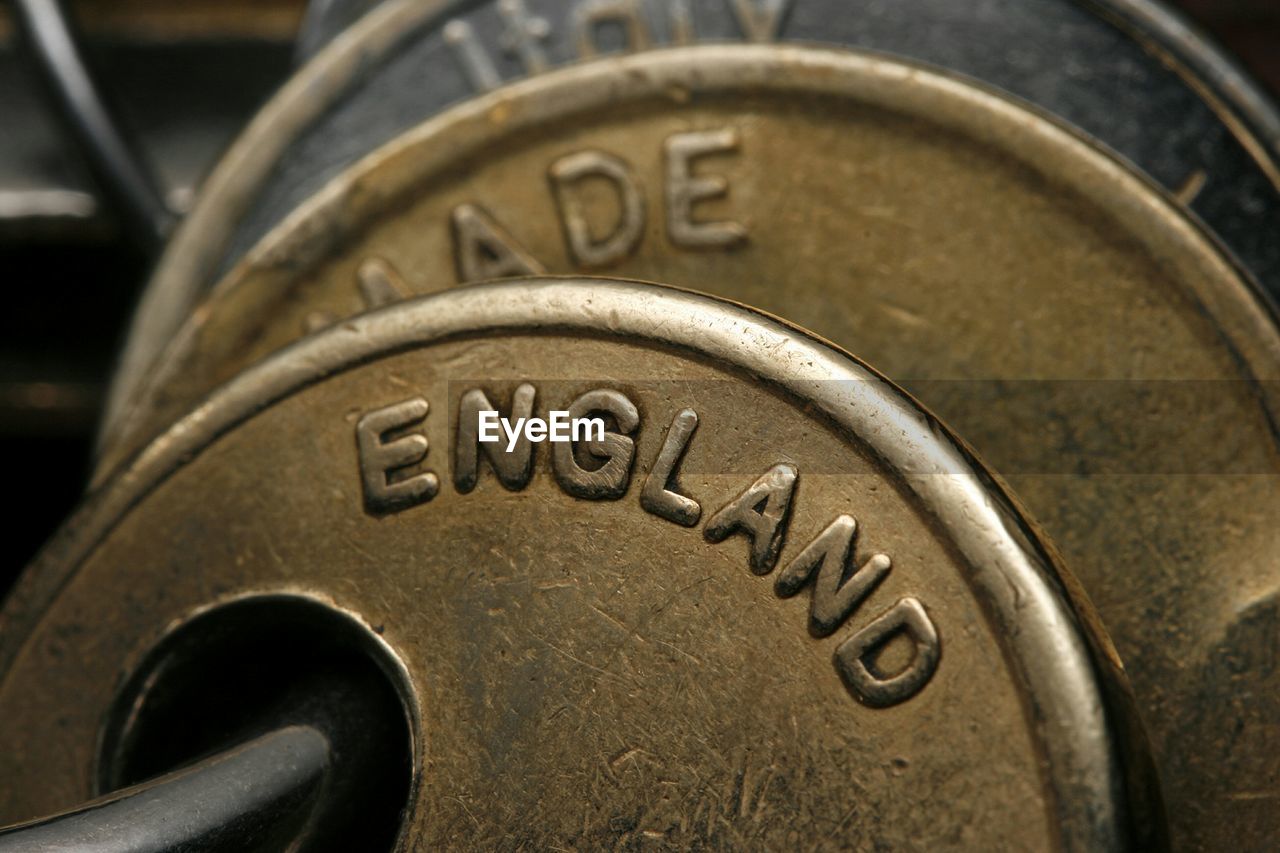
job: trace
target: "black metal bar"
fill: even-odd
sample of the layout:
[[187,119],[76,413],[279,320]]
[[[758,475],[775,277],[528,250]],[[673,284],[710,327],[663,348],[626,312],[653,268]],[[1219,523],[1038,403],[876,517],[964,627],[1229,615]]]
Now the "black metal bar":
[[17,21],[38,69],[57,103],[59,115],[78,144],[94,176],[111,205],[118,211],[134,240],[149,253],[155,254],[170,233],[175,217],[167,204],[156,180],[110,110],[90,70],[67,12],[60,0],[12,0]]
[[259,737],[190,766],[80,806],[68,812],[0,830],[0,853],[50,853],[91,849],[100,853],[161,853],[165,851],[212,853],[286,849],[310,818],[321,792],[330,763],[330,746],[324,735],[310,726],[288,726]]

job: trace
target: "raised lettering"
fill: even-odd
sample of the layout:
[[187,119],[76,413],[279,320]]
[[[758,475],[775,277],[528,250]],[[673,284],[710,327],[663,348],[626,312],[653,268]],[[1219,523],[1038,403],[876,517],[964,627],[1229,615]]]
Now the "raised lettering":
[[429,403],[421,398],[415,398],[364,414],[356,423],[357,453],[362,482],[365,508],[371,513],[384,514],[405,509],[430,500],[438,493],[439,479],[433,472],[425,472],[392,481],[392,475],[420,462],[426,457],[429,447],[428,439],[419,433],[405,435],[390,441],[386,440],[387,433],[419,424],[424,420],[429,409]]
[[749,41],[760,42],[767,42],[775,40],[780,30],[782,20],[790,5],[791,0],[731,0],[731,8],[744,34]]
[[670,41],[672,45],[683,46],[692,44],[695,40],[690,0],[669,0],[668,7],[668,14]]
[[410,294],[400,275],[390,263],[381,258],[371,257],[362,262],[357,271],[358,286],[367,308],[371,310],[389,305],[408,298]]
[[687,527],[696,525],[701,515],[701,507],[697,502],[678,492],[678,467],[686,452],[693,434],[697,430],[698,416],[693,409],[684,409],[676,414],[669,428],[662,447],[642,488],[640,499],[642,508],[657,516]]
[[447,22],[442,30],[445,43],[452,47],[464,75],[472,86],[479,91],[487,91],[498,87],[501,83],[501,79],[492,61],[481,45],[469,23],[460,19],[454,19]]
[[726,248],[742,243],[747,239],[747,231],[741,224],[731,221],[699,222],[692,217],[695,203],[725,196],[728,192],[728,182],[722,175],[695,176],[692,171],[693,160],[703,156],[736,151],[739,143],[738,132],[730,127],[717,130],[675,134],[666,139],[664,145],[666,177],[667,232],[673,244],[686,248]]
[[[459,403],[458,424],[453,477],[456,489],[463,494],[471,492],[478,483],[479,455],[481,447],[501,485],[511,491],[518,491],[527,485],[532,474],[533,446],[520,432],[519,426],[513,431],[505,450],[496,443],[480,441],[479,426],[481,412],[498,411],[481,389],[473,389],[462,395]],[[510,406],[512,415],[521,422],[532,414],[537,390],[531,384],[523,383],[515,389]]]
[[790,516],[792,498],[799,474],[793,465],[783,463],[773,466],[744,491],[716,513],[707,523],[704,534],[708,542],[719,543],[737,532],[751,539],[749,566],[756,575],[768,574],[776,565],[783,543]]
[[[898,704],[912,697],[922,689],[936,671],[941,651],[938,632],[918,599],[907,597],[901,599],[891,608],[837,647],[834,658],[836,669],[848,688],[858,700],[869,707],[882,708]],[[913,646],[913,658],[901,672],[888,676],[879,673],[874,662],[875,654],[891,640],[900,635],[908,638]]]
[[453,210],[451,216],[451,230],[456,272],[459,283],[464,283],[506,277],[543,274],[546,270],[478,205],[462,204]]
[[[639,426],[639,414],[633,403],[624,395],[614,390],[602,389],[588,392],[577,398],[567,409],[571,418],[584,418],[594,413],[611,415],[617,423],[618,432],[606,432],[601,440],[576,443],[558,443],[553,446],[553,466],[556,478],[564,491],[571,496],[593,500],[611,500],[621,498],[628,488],[634,456],[634,441],[629,437]],[[576,448],[581,448],[587,456],[604,461],[597,467],[589,469],[582,466],[575,454]]]
[[[558,158],[550,167],[549,178],[560,215],[569,252],[577,265],[584,267],[602,267],[622,260],[638,246],[642,237],[646,213],[644,197],[630,167],[621,159],[602,151],[584,151]],[[618,204],[618,220],[608,233],[600,237],[593,236],[580,196],[580,183],[592,178],[606,181],[614,191]]]
[[543,18],[530,15],[522,0],[499,0],[498,10],[507,22],[507,27],[500,39],[503,47],[508,54],[519,58],[527,71],[531,73],[538,73],[549,69],[549,62],[540,43],[548,39],[551,31],[548,22]]
[[574,11],[577,50],[580,58],[590,58],[600,54],[597,42],[598,31],[606,26],[613,25],[621,28],[625,35],[627,52],[636,52],[647,48],[651,40],[641,12],[634,0],[586,0],[578,4]]
[[322,311],[312,311],[305,316],[303,322],[303,328],[304,334],[312,334],[327,328],[337,322],[337,317],[330,312]]
[[817,638],[832,634],[889,573],[891,566],[890,557],[876,553],[846,578],[853,561],[857,528],[856,521],[848,515],[840,515],[785,567],[776,580],[775,591],[781,597],[792,597],[807,584],[813,582],[810,616],[810,630]]

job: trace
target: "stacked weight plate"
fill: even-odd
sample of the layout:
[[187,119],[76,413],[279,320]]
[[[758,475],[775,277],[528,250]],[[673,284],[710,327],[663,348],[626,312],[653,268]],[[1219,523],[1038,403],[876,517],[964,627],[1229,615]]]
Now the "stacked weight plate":
[[[1273,115],[1229,65],[1148,6],[1011,0],[974,9],[925,2],[855,7],[818,2],[504,3],[384,3],[322,50],[234,146],[158,268],[119,374],[90,503],[22,582],[4,612],[0,691],[6,778],[43,781],[3,788],[0,815],[26,818],[142,778],[130,733],[192,687],[168,682],[152,651],[208,614],[255,600],[304,599],[352,619],[404,705],[412,747],[398,844],[763,846],[1018,849],[1264,849],[1280,830],[1268,793],[1275,787],[1278,454],[1274,435],[1280,342],[1268,295],[1280,281]],[[477,413],[544,417],[554,410],[604,418],[604,438],[566,443],[478,443]],[[249,733],[241,724],[171,755],[178,764]]]

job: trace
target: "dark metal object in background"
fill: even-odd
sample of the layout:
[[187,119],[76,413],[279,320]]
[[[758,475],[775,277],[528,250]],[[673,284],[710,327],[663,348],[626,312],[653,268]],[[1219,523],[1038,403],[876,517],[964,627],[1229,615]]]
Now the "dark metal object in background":
[[104,96],[88,65],[76,31],[61,0],[11,0],[32,56],[57,104],[61,117],[102,189],[125,224],[131,237],[148,254],[158,251],[170,232],[176,216],[162,195],[157,181],[132,140],[128,137]]
[[239,597],[200,612],[166,634],[119,689],[100,736],[96,790],[117,792],[62,814],[0,832],[0,853],[79,850],[88,838],[122,853],[160,853],[164,851],[344,851],[388,849],[399,830],[400,814],[412,784],[410,731],[393,666],[366,627],[309,598],[280,595]]
[[[0,2],[0,265],[5,279],[4,311],[0,313],[0,455],[13,476],[29,482],[27,497],[10,508],[6,521],[7,550],[0,559],[0,596],[15,574],[81,496],[88,473],[90,445],[102,405],[103,388],[140,285],[150,264],[86,168],[79,146],[67,138],[27,51],[19,50],[9,4]],[[127,137],[135,140],[154,173],[168,207],[185,210],[207,168],[292,67],[292,34],[301,0],[271,0],[253,5],[226,0],[174,4],[161,0],[77,0],[71,4],[98,87],[108,93]]]
[[199,763],[86,804],[69,812],[0,831],[0,853],[57,853],[86,849],[141,853],[267,851],[284,849],[311,813],[323,785],[330,758],[329,744],[323,735],[311,727],[291,726],[235,747]]
[[[129,286],[142,271],[146,254],[161,243],[173,210],[182,206],[159,173],[172,171],[172,161],[157,162],[154,175],[110,111],[58,11],[57,0],[16,0],[47,78],[54,86],[88,163],[118,215],[116,224],[92,194],[75,190],[25,195],[31,217],[17,217],[0,208],[5,233],[24,237],[0,244],[0,253],[23,285],[8,313],[16,334],[5,337],[0,360],[0,433],[6,437],[4,452],[40,472],[39,487],[57,483],[63,488],[29,502],[25,511],[55,523],[78,492],[84,438],[99,405],[101,381],[117,322],[131,298]],[[1210,167],[1195,168],[1198,157],[1218,157],[1223,139],[1213,116],[1225,126],[1244,125],[1253,137],[1236,136],[1255,163],[1265,166],[1280,147],[1280,125],[1265,96],[1239,69],[1182,22],[1143,0],[1080,0],[1079,5],[1102,11],[1103,17],[1134,37],[1157,62],[1142,72],[1156,76],[1160,62],[1173,65],[1146,115],[1136,122],[1153,139],[1162,138],[1180,153],[1176,157],[1119,145],[1120,151],[1135,159],[1217,230],[1257,276],[1272,281],[1272,296],[1280,292],[1280,256],[1275,253],[1274,228],[1257,226],[1273,205],[1260,194],[1264,187],[1236,153]],[[202,774],[257,755],[276,738],[312,730],[288,729],[204,763],[202,771],[183,773],[122,798],[18,834],[0,835],[0,850],[30,850],[34,831],[62,831],[103,819],[136,826],[136,818],[120,818],[187,787],[215,777]],[[1185,0],[1210,18],[1206,23],[1238,44],[1260,44],[1259,26],[1240,22],[1280,20],[1280,11],[1258,0],[1222,4]],[[318,0],[312,4],[295,49],[300,58],[311,54],[375,3],[365,0]],[[1132,56],[1110,66],[1106,38],[1092,42],[1100,68],[1075,67],[1070,74],[1123,76],[1133,71]],[[1177,119],[1190,114],[1185,97],[1187,92],[1209,93],[1205,115],[1182,126],[1171,120],[1168,134],[1145,119],[1162,112]],[[102,284],[103,269],[117,273],[116,292],[99,286],[71,309],[57,297],[68,282]],[[1280,74],[1273,40],[1269,50],[1251,49],[1255,72]],[[304,816],[316,781],[310,777],[297,787],[296,817]],[[32,545],[45,535],[41,527],[16,518],[12,526],[30,534]],[[66,241],[46,225],[77,224],[75,239]],[[82,328],[98,327],[90,345],[67,319],[78,316]],[[116,70],[154,79],[154,68]],[[333,124],[338,129],[360,125],[351,114]],[[1135,122],[1115,119],[1128,127],[1107,141],[1124,140]],[[52,270],[49,259],[57,256],[73,273]],[[177,74],[168,89],[182,91],[185,81]],[[115,230],[130,235],[135,247],[124,246]],[[33,249],[24,239],[37,231],[42,235]],[[168,110],[173,115],[185,109],[180,97]],[[0,566],[0,596],[6,587],[5,567]],[[50,354],[64,356],[63,363],[49,365]],[[319,135],[309,143],[312,151],[320,146]],[[1182,82],[1181,95],[1168,81]],[[228,849],[246,849],[243,839]],[[228,68],[225,52],[216,62]],[[74,359],[64,358],[74,342]],[[1097,134],[1102,125],[1084,126]],[[227,114],[249,115],[248,108]],[[285,183],[305,173],[296,170]],[[243,95],[227,93],[227,102]],[[46,323],[41,312],[55,314]]]
[[379,3],[381,0],[310,0],[297,38],[295,52],[300,63],[310,58],[344,30]]
[[[1280,297],[1280,245],[1270,236],[1280,230],[1280,171],[1275,156],[1228,100],[1215,94],[1156,32],[1136,39],[1114,5],[1083,0],[998,0],[960,7],[950,0],[915,0],[890,4],[800,0],[775,6],[768,33],[746,28],[729,3],[688,3],[684,22],[674,20],[668,4],[646,0],[633,8],[647,32],[632,45],[615,33],[597,44],[594,29],[584,38],[578,6],[558,0],[460,0],[435,4],[388,3],[363,21],[366,46],[355,61],[330,51],[302,72],[309,85],[294,86],[269,106],[255,130],[240,139],[158,264],[138,306],[107,399],[100,448],[111,444],[124,429],[135,395],[161,351],[210,287],[274,226],[346,167],[419,122],[492,87],[601,53],[656,49],[670,45],[759,40],[891,53],[976,79],[1046,110],[1119,154],[1200,217],[1273,299]],[[518,18],[521,36],[537,49],[526,56],[512,46],[510,30]]]
[[[401,693],[412,728],[415,780],[397,840],[399,850],[567,846],[596,849],[646,837],[680,847],[789,849],[804,840],[828,849],[918,846],[1077,850],[1157,850],[1162,830],[1154,782],[1115,658],[1089,610],[1011,501],[942,425],[886,380],[830,345],[761,313],[696,294],[616,281],[544,279],[459,289],[351,320],[247,371],[134,461],[128,472],[93,497],[0,611],[0,777],[0,809],[15,816],[49,808],[82,787],[101,748],[102,709],[142,637],[221,597],[291,589],[333,614],[356,613],[402,673]],[[523,472],[447,476],[444,448],[477,445],[455,435],[454,405],[469,386],[506,399],[515,376],[557,377],[533,389],[540,413],[560,402],[611,418],[592,470],[571,453],[529,449]],[[834,546],[822,531],[856,529],[880,577],[827,612],[822,592],[802,606],[806,554]],[[685,449],[672,450],[663,428],[681,416],[700,423]],[[395,430],[420,453],[388,460],[381,436]],[[138,723],[140,738],[153,739],[165,717],[190,730],[186,710]],[[672,515],[675,483],[697,514]],[[232,637],[264,655],[275,649],[237,629]],[[735,518],[764,511],[770,532]],[[387,849],[368,838],[343,849]],[[207,666],[192,685],[206,691]]]

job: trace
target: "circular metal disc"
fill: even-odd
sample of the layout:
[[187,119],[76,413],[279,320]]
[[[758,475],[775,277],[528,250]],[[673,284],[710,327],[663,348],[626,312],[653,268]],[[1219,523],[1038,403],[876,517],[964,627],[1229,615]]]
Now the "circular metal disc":
[[[1151,843],[1148,810],[1124,774],[1143,765],[1127,736],[1111,659],[1065,591],[1066,580],[1010,502],[937,421],[878,375],[822,342],[751,310],[649,285],[547,280],[463,289],[358,318],[246,373],[159,440],[84,510],[20,585],[0,622],[0,769],[4,819],[49,809],[88,794],[103,709],[154,638],[213,602],[252,593],[301,593],[356,615],[375,629],[403,665],[419,777],[400,844],[408,850],[456,843],[603,846],[615,842],[770,846],[1108,850]],[[542,418],[557,409],[606,420],[604,439],[518,445],[511,453],[468,439],[467,424],[490,406],[513,417],[523,401]]]
[[821,51],[723,46],[657,53],[582,66],[495,92],[424,124],[333,183],[251,254],[216,290],[176,338],[140,407],[136,438],[162,429],[207,390],[316,325],[472,276],[594,269],[710,290],[775,312],[857,350],[934,407],[992,461],[1052,533],[1096,600],[1134,678],[1180,832],[1203,841],[1274,835],[1277,815],[1256,793],[1275,780],[1265,735],[1280,715],[1267,649],[1276,623],[1280,581],[1274,381],[1280,374],[1280,341],[1272,319],[1245,279],[1170,202],[1118,164],[1043,118],[969,85],[892,61]]
[[1272,295],[1280,294],[1280,203],[1276,113],[1241,74],[1160,6],[1143,0],[986,0],[979,4],[957,4],[951,0],[896,0],[892,3],[839,0],[641,0],[634,3],[602,4],[584,0],[392,0],[375,9],[307,66],[251,125],[207,183],[200,201],[163,258],[141,302],[110,398],[102,445],[110,444],[124,405],[175,331],[210,284],[295,207],[360,157],[430,116],[496,85],[604,54],[692,44],[757,41],[881,51],[950,70],[1001,89],[1071,123],[1127,159],[1201,217]]

